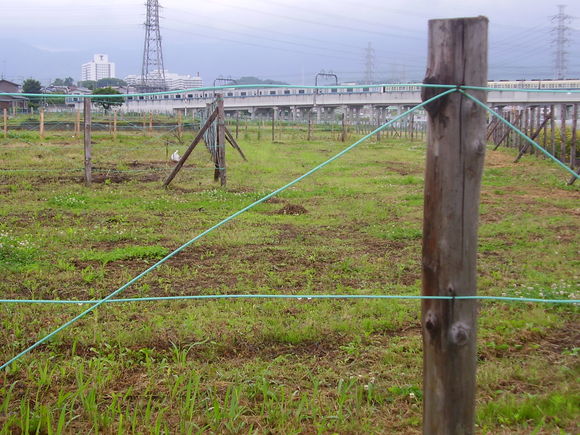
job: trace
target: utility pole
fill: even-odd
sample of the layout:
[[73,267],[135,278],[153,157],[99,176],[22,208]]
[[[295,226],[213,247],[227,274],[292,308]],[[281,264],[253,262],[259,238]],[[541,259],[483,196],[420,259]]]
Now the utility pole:
[[141,85],[144,91],[161,90],[165,90],[166,87],[161,39],[159,20],[159,0],[147,0],[146,7],[145,35],[142,68]]
[[558,14],[551,17],[551,20],[554,25],[552,32],[554,36],[552,43],[555,49],[554,54],[554,78],[560,80],[564,79],[567,74],[567,54],[566,47],[569,43],[570,40],[568,36],[571,28],[567,25],[572,22],[572,16],[566,14],[565,11],[566,5],[558,5]]
[[365,55],[365,78],[364,80],[366,84],[371,84],[374,82],[375,60],[375,52],[372,46],[371,42],[368,42],[367,48],[365,50],[366,54]]

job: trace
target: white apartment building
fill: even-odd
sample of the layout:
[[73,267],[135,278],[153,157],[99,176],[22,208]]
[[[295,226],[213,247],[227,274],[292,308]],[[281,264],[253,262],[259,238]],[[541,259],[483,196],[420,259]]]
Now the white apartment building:
[[96,81],[105,78],[115,78],[115,63],[109,61],[108,54],[95,54],[92,61],[82,65],[81,74],[81,81],[90,80]]
[[[172,73],[167,70],[164,70],[165,80],[165,87],[169,90],[178,90],[195,88],[203,86],[203,81],[198,72],[196,76],[186,75],[181,75],[176,73]],[[135,86],[141,85],[142,80],[142,75],[127,75],[124,80],[130,85]],[[159,76],[158,71],[154,71],[150,74],[155,77]]]

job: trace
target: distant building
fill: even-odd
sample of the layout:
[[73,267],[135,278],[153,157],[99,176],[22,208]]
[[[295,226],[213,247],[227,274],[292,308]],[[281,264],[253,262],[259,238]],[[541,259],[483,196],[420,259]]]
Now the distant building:
[[[0,111],[4,109],[10,109],[14,110],[21,109],[26,109],[28,106],[28,98],[21,96],[0,96]],[[0,92],[11,93],[19,93],[19,85],[15,83],[2,79],[0,79]]]
[[[182,75],[175,73],[171,73],[165,69],[165,87],[168,90],[179,90],[203,87],[203,81],[198,72],[196,76],[186,75]],[[138,87],[142,82],[142,75],[129,75],[124,78],[128,85],[129,85]]]
[[104,78],[115,78],[115,63],[109,61],[108,55],[104,54],[95,54],[93,60],[93,61],[83,64],[81,70],[81,81],[91,80],[93,81],[97,81]]

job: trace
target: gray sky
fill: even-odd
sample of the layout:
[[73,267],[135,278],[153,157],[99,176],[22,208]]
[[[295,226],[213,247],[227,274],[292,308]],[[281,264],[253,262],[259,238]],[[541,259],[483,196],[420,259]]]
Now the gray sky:
[[[251,75],[297,83],[312,83],[315,72],[323,70],[336,72],[342,81],[362,79],[365,71],[365,49],[370,42],[375,52],[375,79],[382,80],[422,80],[425,68],[427,19],[483,15],[490,19],[490,78],[549,78],[553,75],[552,37],[550,16],[557,14],[557,6],[567,0],[429,0],[368,0],[364,2],[348,0],[212,0],[203,2],[180,0],[161,0],[162,10],[161,27],[166,70],[183,74],[200,73],[208,85],[219,75],[236,77]],[[80,78],[80,65],[92,59],[93,53],[107,53],[116,66],[118,77],[140,73],[144,38],[145,0],[0,0],[2,23],[0,27],[0,75],[19,82],[31,76],[45,82],[58,77]],[[580,19],[571,22],[568,64],[568,77],[580,78]],[[580,1],[569,1],[566,11],[570,16],[580,16]]]

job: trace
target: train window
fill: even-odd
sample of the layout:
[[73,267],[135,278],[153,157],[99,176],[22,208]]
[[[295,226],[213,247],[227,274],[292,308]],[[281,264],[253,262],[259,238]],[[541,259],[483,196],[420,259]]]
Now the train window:
[[291,94],[290,93],[290,90],[284,90],[284,94],[287,95]]
[[144,100],[144,96],[139,96],[139,100]]
[[164,97],[163,95],[164,99],[169,99],[169,95],[164,95]]
[[247,94],[247,92],[243,91],[239,94],[242,96],[246,96]]
[[177,99],[181,99],[181,95],[180,94],[176,94],[175,97]]
[[228,97],[232,97],[233,96],[233,92],[228,92],[227,95]]
[[272,95],[276,95],[276,91],[270,91],[269,94]]
[[300,94],[305,94],[305,90],[303,89],[299,89],[298,92]]
[[338,89],[336,88],[332,88],[331,91],[331,93],[337,93],[338,91]]
[[369,88],[362,88],[362,91],[365,92],[369,92]]
[[345,90],[349,93],[352,93],[353,91],[353,89],[352,88],[348,88]]
[[[130,96],[126,98],[128,98],[128,100],[133,100],[133,97]],[[77,100],[76,98],[75,101]]]
[[187,98],[193,98],[193,94],[189,94],[188,93]]

